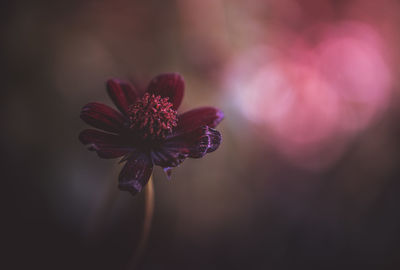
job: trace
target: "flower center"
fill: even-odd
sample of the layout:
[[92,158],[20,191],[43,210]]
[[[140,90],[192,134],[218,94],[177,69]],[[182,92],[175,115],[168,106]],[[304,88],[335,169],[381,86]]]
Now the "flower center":
[[172,108],[173,104],[170,102],[168,97],[162,98],[153,94],[146,93],[143,97],[130,106],[128,110],[130,123],[129,127],[132,129],[138,130],[142,137],[145,138],[157,139],[164,138],[171,132],[173,127],[177,126],[177,112]]

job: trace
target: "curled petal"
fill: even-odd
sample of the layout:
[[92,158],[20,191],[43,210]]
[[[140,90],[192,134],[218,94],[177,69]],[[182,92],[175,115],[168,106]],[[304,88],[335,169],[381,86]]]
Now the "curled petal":
[[96,151],[99,157],[104,158],[117,158],[122,156],[134,150],[134,148],[127,143],[125,139],[117,135],[105,133],[97,130],[87,129],[81,132],[79,136],[79,140],[88,147],[88,150],[92,151]]
[[131,83],[117,79],[109,79],[107,82],[107,90],[110,97],[119,110],[126,115],[128,114],[128,107],[136,101],[137,95],[133,86]]
[[184,93],[184,87],[185,87],[183,78],[180,74],[176,73],[164,73],[166,74],[161,74],[152,79],[148,86],[147,90],[150,94],[154,94],[159,95],[163,97],[168,97],[170,102],[172,103],[175,110],[179,107],[182,101]]
[[154,163],[155,164],[164,168],[175,167],[177,166],[185,160],[188,156],[188,152],[178,147],[171,147],[166,146],[155,149],[151,152],[151,156]]
[[82,108],[80,116],[82,120],[93,127],[101,129],[105,131],[113,132],[117,133],[123,128],[124,118],[120,113],[111,108],[106,105],[99,103],[93,102],[89,103]]
[[216,130],[207,126],[203,126],[190,132],[173,137],[167,140],[162,146],[152,151],[152,158],[154,163],[165,168],[170,167],[175,167],[182,163],[184,159],[188,157],[193,158],[201,158],[207,153],[215,151],[219,146],[221,142],[221,134]]
[[221,142],[222,138],[220,133],[216,130],[207,126],[203,126],[198,129],[179,137],[175,141],[177,142],[181,140],[187,143],[188,148],[189,152],[189,157],[194,158],[199,158],[203,157],[207,153],[215,151],[219,146]]
[[179,115],[178,120],[178,125],[175,130],[179,133],[186,133],[198,128],[202,126],[208,126],[214,128],[222,121],[224,117],[224,113],[220,110],[216,108],[212,107],[202,107],[195,109],[191,110]]
[[219,145],[221,144],[222,138],[220,132],[214,129],[209,127],[208,130],[208,136],[210,141],[208,143],[206,152],[209,153],[213,152],[218,149]]
[[134,195],[142,190],[142,189],[148,182],[152,172],[153,165],[150,158],[147,154],[141,154],[132,156],[128,159],[119,175],[119,189],[121,190],[130,191]]

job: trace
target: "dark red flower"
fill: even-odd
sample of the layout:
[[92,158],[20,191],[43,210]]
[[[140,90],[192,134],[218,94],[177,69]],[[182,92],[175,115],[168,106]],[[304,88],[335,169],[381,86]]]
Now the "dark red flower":
[[129,82],[113,79],[107,80],[107,90],[110,97],[117,107],[119,112],[103,104],[94,102],[83,106],[80,116],[86,123],[103,131],[88,129],[82,131],[79,136],[80,141],[87,146],[89,150],[96,151],[100,158],[116,158],[123,157],[120,162],[126,162],[119,176],[119,189],[129,191],[133,194],[139,193],[149,180],[154,165],[161,166],[169,176],[172,168],[177,166],[187,158],[201,158],[207,153],[215,151],[221,143],[221,134],[215,128],[224,116],[222,111],[212,107],[201,107],[178,115],[177,110],[183,98],[184,92],[184,81],[181,75],[173,73],[159,75],[152,80],[144,94],[140,94]]

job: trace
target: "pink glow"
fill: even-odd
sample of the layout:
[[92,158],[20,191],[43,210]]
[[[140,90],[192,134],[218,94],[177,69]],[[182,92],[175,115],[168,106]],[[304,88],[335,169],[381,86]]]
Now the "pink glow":
[[[254,48],[239,57],[227,75],[227,88],[234,91],[237,103],[242,114],[268,134],[265,138],[270,142],[285,156],[297,165],[309,168],[323,168],[338,159],[348,143],[357,133],[363,131],[377,119],[386,108],[391,94],[391,72],[383,57],[383,41],[371,26],[358,22],[348,22],[339,24],[313,27],[312,32],[295,36],[294,41],[285,48],[280,45],[278,50],[271,48]],[[312,46],[302,36],[310,36],[314,36]]]

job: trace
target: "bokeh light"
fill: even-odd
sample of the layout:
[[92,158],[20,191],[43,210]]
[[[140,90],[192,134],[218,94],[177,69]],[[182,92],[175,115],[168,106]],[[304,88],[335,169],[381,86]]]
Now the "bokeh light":
[[[285,47],[261,47],[251,48],[239,55],[227,72],[226,79],[226,89],[233,91],[237,105],[246,117],[265,131],[262,136],[276,146],[285,156],[298,165],[316,169],[328,166],[338,159],[346,146],[359,133],[372,124],[386,109],[391,96],[391,69],[385,60],[383,52],[385,45],[379,35],[371,26],[358,22],[341,22],[334,25],[318,25],[303,33],[289,37],[294,41]],[[308,37],[313,41],[304,40],[304,36]]]

